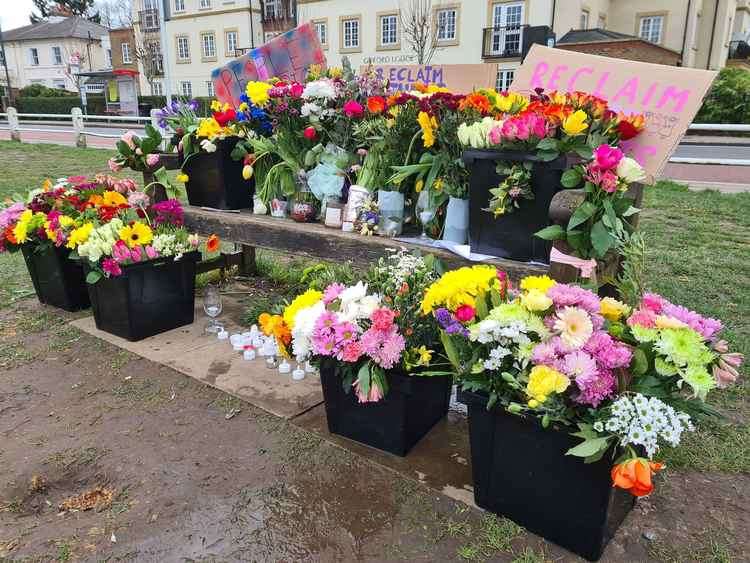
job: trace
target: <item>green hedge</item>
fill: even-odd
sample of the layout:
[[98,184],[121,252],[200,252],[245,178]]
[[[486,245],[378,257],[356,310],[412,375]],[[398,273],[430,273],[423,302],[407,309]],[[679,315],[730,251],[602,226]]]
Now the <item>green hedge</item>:
[[746,69],[727,67],[720,71],[704,101],[703,105],[697,115],[694,122],[701,123],[725,123],[750,124],[750,73]]
[[[19,113],[44,114],[70,114],[72,109],[76,107],[82,107],[80,97],[20,97],[14,100]],[[105,113],[106,105],[104,96],[93,96],[89,95],[87,98],[87,113],[97,115]]]

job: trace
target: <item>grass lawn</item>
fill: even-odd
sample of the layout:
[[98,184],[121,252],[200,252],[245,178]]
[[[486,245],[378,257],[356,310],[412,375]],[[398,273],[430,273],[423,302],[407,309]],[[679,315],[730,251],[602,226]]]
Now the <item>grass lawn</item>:
[[[704,314],[722,319],[726,325],[725,335],[734,349],[750,357],[750,193],[728,195],[715,192],[690,192],[683,186],[670,182],[662,182],[647,191],[641,225],[648,245],[648,284],[651,289],[678,303]],[[724,407],[729,417],[727,422],[704,424],[702,430],[691,435],[679,450],[666,453],[667,462],[673,466],[734,472],[750,471],[750,438],[748,396],[750,386],[747,380],[730,390],[715,393],[714,400]],[[88,175],[107,171],[106,162],[112,151],[97,149],[81,149],[43,144],[34,145],[0,141],[0,198],[4,199],[39,185],[44,178],[83,174]],[[21,255],[0,255],[0,307],[7,307],[19,299],[34,294]]]

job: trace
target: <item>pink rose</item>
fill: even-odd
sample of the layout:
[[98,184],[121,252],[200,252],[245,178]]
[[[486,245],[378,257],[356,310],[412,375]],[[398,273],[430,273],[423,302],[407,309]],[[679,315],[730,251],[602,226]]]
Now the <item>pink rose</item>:
[[135,148],[135,144],[133,140],[134,135],[135,137],[135,132],[131,130],[127,130],[121,137],[121,140],[126,143],[129,147],[129,148],[133,149]]
[[469,322],[474,318],[476,313],[474,308],[471,306],[466,304],[457,308],[455,312],[455,316],[457,320],[463,323]]
[[542,117],[535,114],[531,120],[530,126],[533,136],[541,139],[546,137],[548,132],[546,120]]
[[501,127],[497,126],[491,129],[488,136],[490,142],[494,145],[500,144],[502,141],[502,131]]
[[108,165],[111,171],[114,172],[118,172],[122,170],[122,165],[113,158],[108,159]]
[[530,133],[530,129],[527,121],[523,120],[518,120],[516,125],[517,129],[516,137],[518,140],[525,141],[529,139]]
[[151,167],[155,166],[159,163],[159,159],[160,159],[159,155],[155,154],[151,154],[147,155],[146,160],[147,165]]
[[158,253],[156,249],[154,249],[154,247],[150,245],[149,245],[145,247],[145,251],[148,258],[150,259],[154,259],[158,257]]
[[624,156],[622,152],[619,148],[613,147],[607,144],[602,144],[594,150],[593,155],[597,166],[602,170],[609,170],[616,167]]
[[312,141],[316,139],[317,135],[317,133],[314,127],[313,126],[309,126],[305,128],[303,132],[303,136],[307,139]]
[[301,97],[304,90],[304,86],[302,84],[298,83],[293,83],[290,87],[289,91],[292,98],[299,98]]
[[515,140],[518,132],[517,124],[516,124],[515,120],[511,119],[504,122],[502,126],[502,137],[509,141]]
[[343,104],[343,111],[346,116],[352,118],[358,118],[363,116],[364,112],[363,106],[354,100],[349,100]]

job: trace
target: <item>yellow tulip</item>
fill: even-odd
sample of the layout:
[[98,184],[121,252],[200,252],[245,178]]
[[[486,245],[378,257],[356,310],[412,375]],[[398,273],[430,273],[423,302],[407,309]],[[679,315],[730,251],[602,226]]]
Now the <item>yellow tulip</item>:
[[586,121],[588,117],[586,113],[580,109],[563,119],[562,127],[565,132],[566,133],[571,136],[576,136],[581,134],[587,130],[589,125]]

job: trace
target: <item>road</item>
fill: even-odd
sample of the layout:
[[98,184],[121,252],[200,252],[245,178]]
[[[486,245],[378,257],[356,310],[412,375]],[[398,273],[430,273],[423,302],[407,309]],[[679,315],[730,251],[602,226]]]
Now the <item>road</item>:
[[[699,190],[714,185],[723,191],[750,191],[750,167],[746,166],[750,161],[750,138],[744,146],[741,140],[729,142],[718,137],[715,143],[711,141],[703,143],[692,140],[678,145],[673,158],[682,159],[707,159],[721,161],[721,164],[702,164],[679,162],[670,162],[664,170],[663,177],[687,183]],[[31,122],[22,122],[22,139],[27,142],[35,142],[74,145],[71,125]],[[114,149],[116,138],[99,137],[95,135],[113,135],[118,136],[130,129],[142,134],[144,127],[140,124],[133,124],[125,127],[93,126],[87,127],[86,131],[94,134],[87,136],[87,144],[91,147]],[[9,131],[6,123],[0,123],[0,139],[9,139]],[[24,128],[44,129],[44,132],[23,131]]]

